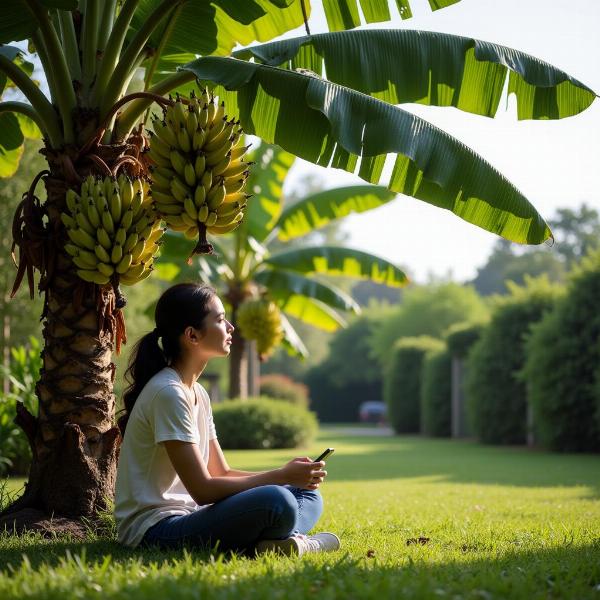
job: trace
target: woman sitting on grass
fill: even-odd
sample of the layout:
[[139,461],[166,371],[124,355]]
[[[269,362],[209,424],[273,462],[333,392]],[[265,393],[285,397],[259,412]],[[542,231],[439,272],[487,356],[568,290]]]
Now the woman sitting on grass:
[[165,290],[157,304],[155,314],[156,328],[139,340],[133,350],[126,374],[129,386],[124,395],[125,414],[118,422],[124,437],[121,448],[116,480],[115,511],[119,542],[132,547],[156,544],[161,547],[201,546],[250,553],[271,550],[288,555],[339,549],[339,538],[330,532],[306,536],[322,514],[322,500],[318,489],[325,477],[324,462],[315,463],[308,458],[296,458],[277,469],[261,472],[249,472],[230,469],[217,439],[208,393],[196,382],[210,359],[229,355],[234,327],[226,320],[223,305],[213,289],[204,285],[182,283]]

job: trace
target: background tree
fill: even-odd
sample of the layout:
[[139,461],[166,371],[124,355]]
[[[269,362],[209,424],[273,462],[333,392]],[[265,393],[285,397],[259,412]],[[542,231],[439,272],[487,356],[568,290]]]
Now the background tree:
[[488,314],[488,309],[484,302],[473,288],[450,282],[451,283],[435,284],[410,288],[404,291],[402,303],[398,307],[381,309],[374,326],[370,340],[371,351],[382,366],[386,364],[392,347],[397,340],[403,337],[426,335],[441,338],[444,332],[453,324],[465,321],[484,321]]
[[[49,173],[40,174],[49,194],[46,203],[36,201],[34,184],[23,208],[20,235],[21,274],[41,269],[40,287],[46,297],[42,378],[38,386],[40,413],[34,417],[21,407],[18,418],[32,445],[34,459],[25,495],[6,512],[12,515],[25,508],[74,517],[94,514],[112,493],[120,436],[114,422],[112,350],[123,340],[123,316],[112,288],[89,284],[83,286],[64,247],[66,234],[61,218],[69,188],[77,192],[85,175],[122,171],[139,175],[147,172],[142,151],[148,144],[142,125],[146,109],[170,91],[187,96],[196,78],[212,87],[246,131],[309,161],[351,171],[373,184],[381,181],[386,159],[393,163],[388,188],[432,203],[505,238],[524,243],[539,243],[550,237],[549,227],[522,194],[485,161],[443,132],[397,106],[408,101],[451,107],[493,117],[508,74],[508,89],[517,96],[518,118],[560,118],[584,111],[596,97],[591,89],[559,70],[523,53],[461,36],[402,30],[352,30],[364,21],[379,22],[391,19],[387,1],[361,0],[362,20],[355,0],[324,3],[329,32],[242,48],[254,40],[267,41],[304,23],[308,32],[309,0],[250,0],[246,2],[165,0],[85,1],[61,0],[4,0],[0,5],[0,44],[25,41],[40,59],[48,85],[49,98],[35,85],[14,46],[0,45],[0,94],[10,79],[28,100],[0,102],[0,172],[7,177],[16,167],[25,128],[33,120],[42,132]],[[144,88],[151,96],[127,95],[139,65],[145,67]],[[410,17],[409,2],[402,0],[402,17]],[[454,0],[430,0],[435,9]]]

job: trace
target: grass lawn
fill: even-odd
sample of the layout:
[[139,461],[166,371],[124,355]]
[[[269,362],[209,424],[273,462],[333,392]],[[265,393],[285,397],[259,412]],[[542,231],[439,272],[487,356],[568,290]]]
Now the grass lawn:
[[[91,535],[86,543],[0,536],[0,598],[153,598],[306,598],[484,598],[593,598],[600,599],[600,456],[552,454],[518,448],[481,447],[473,443],[411,437],[349,436],[339,428],[323,428],[316,444],[307,453],[315,457],[326,445],[336,446],[336,453],[328,461],[329,478],[322,488],[326,509],[318,529],[334,531],[342,538],[342,551],[293,559],[268,556],[256,560],[188,551],[138,551],[119,547],[110,536]],[[262,469],[278,466],[296,453],[288,451],[227,452],[231,466],[248,469]]]

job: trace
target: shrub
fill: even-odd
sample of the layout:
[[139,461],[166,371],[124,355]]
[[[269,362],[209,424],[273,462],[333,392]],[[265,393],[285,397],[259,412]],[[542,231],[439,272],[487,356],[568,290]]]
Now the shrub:
[[421,431],[420,420],[421,371],[423,359],[428,352],[441,349],[444,345],[441,341],[427,336],[402,338],[395,343],[385,370],[384,381],[384,398],[388,408],[388,420],[397,433],[415,433]]
[[600,312],[597,307],[600,296],[600,252],[595,252],[582,261],[581,267],[574,273],[569,284],[567,296],[560,301],[553,312],[547,315],[535,328],[527,345],[528,357],[524,372],[528,385],[528,396],[533,412],[534,430],[537,440],[542,444],[559,451],[600,451]]
[[451,436],[451,395],[452,357],[448,349],[444,348],[438,351],[427,354],[423,362],[421,377],[421,423],[423,433],[433,436],[446,437]]
[[319,425],[314,414],[303,408],[283,401],[265,397],[259,397],[246,400],[230,400],[213,406],[214,420],[221,447],[229,449],[290,448],[308,445],[314,439]]
[[288,376],[280,374],[261,375],[259,382],[260,394],[272,398],[282,400],[307,408],[309,400],[308,391],[308,387],[301,383],[296,382]]
[[474,323],[467,322],[456,324],[450,327],[446,333],[445,337],[448,349],[451,355],[460,358],[466,357],[470,349],[480,338],[485,328],[485,324],[481,323]]
[[37,338],[30,336],[29,347],[19,346],[11,349],[11,358],[8,368],[0,364],[0,371],[4,377],[10,380],[10,392],[6,394],[0,394],[0,474],[21,475],[27,473],[31,459],[31,451],[28,440],[21,428],[13,422],[16,415],[16,402],[20,400],[32,415],[37,415],[38,400],[34,390],[42,364],[40,353],[41,346]]
[[525,344],[531,325],[539,320],[554,305],[559,289],[546,278],[534,279],[528,278],[524,288],[508,282],[511,295],[496,299],[496,307],[489,324],[469,353],[466,386],[466,407],[472,431],[483,443],[506,444],[525,444],[527,432],[527,401],[526,384],[518,377],[526,359]]

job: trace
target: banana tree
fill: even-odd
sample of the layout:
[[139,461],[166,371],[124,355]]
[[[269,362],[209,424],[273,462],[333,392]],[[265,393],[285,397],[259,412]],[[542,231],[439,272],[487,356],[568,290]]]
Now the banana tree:
[[[516,95],[519,118],[563,118],[583,111],[596,99],[593,91],[564,72],[524,53],[470,38],[404,30],[357,29],[363,18],[370,23],[391,19],[387,0],[360,0],[362,18],[356,0],[323,0],[328,32],[310,33],[311,0],[65,0],[3,0],[0,4],[0,94],[9,83],[25,96],[0,102],[0,176],[8,176],[15,170],[24,137],[37,126],[43,137],[48,169],[36,175],[15,216],[13,235],[20,257],[15,292],[24,276],[33,295],[35,270],[40,274],[38,288],[45,296],[43,367],[37,389],[41,407],[35,417],[19,405],[17,417],[32,445],[33,461],[25,494],[4,512],[4,523],[21,525],[31,512],[77,517],[94,515],[112,494],[120,437],[114,422],[112,351],[125,339],[122,300],[111,286],[81,282],[65,249],[67,238],[61,215],[67,205],[68,190],[79,191],[85,176],[132,172],[142,176],[148,173],[143,151],[149,143],[144,126],[152,103],[168,104],[165,94],[175,92],[186,98],[197,80],[226,102],[228,114],[238,117],[244,130],[309,161],[354,172],[370,183],[383,183],[385,162],[392,168],[387,188],[434,204],[507,239],[523,243],[540,243],[552,234],[543,219],[523,195],[484,160],[450,136],[396,105],[410,102],[452,107],[493,117],[508,75],[508,91]],[[34,51],[41,64],[50,95],[44,94],[31,77],[29,65],[13,42]],[[304,23],[307,35],[279,42],[268,42]],[[144,70],[144,90],[133,92],[127,88],[141,66]],[[396,0],[402,19],[410,16],[410,0]],[[34,193],[40,180],[45,184],[48,199],[41,203]],[[433,10],[452,4],[455,0],[429,0]]]
[[408,282],[406,275],[392,263],[369,253],[346,247],[306,245],[301,238],[351,213],[359,213],[376,208],[392,200],[397,195],[383,186],[355,185],[312,193],[285,207],[282,190],[285,179],[296,158],[275,145],[261,144],[250,156],[255,165],[248,179],[248,189],[254,194],[242,225],[216,243],[216,253],[183,263],[180,257],[189,255],[194,244],[178,234],[167,234],[159,260],[164,272],[178,279],[200,278],[216,287],[229,304],[230,318],[236,327],[229,363],[230,368],[229,397],[246,397],[249,375],[247,364],[251,347],[238,324],[238,312],[244,301],[264,295],[275,303],[281,311],[283,343],[291,354],[307,356],[306,347],[287,317],[291,316],[312,326],[331,332],[346,324],[343,312],[359,312],[359,307],[352,297],[337,287],[331,279],[337,276],[366,279],[396,287]]

